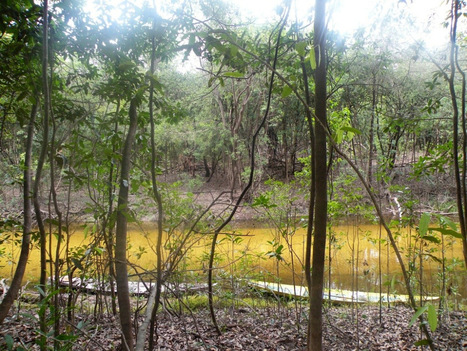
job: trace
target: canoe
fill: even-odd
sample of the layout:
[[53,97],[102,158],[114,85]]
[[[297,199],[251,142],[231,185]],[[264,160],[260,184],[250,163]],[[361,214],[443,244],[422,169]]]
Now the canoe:
[[[387,303],[409,303],[409,296],[401,294],[389,294],[385,293],[381,294],[373,292],[367,292],[338,289],[324,289],[323,295],[323,299],[327,300],[330,298],[331,302],[342,303],[377,303],[381,301]],[[280,296],[295,298],[308,298],[308,289],[303,286],[297,286],[286,284],[253,280],[248,280],[247,283],[250,287]],[[439,297],[435,296],[424,296],[423,301],[435,301],[439,300]],[[420,296],[414,296],[416,301],[420,301]]]
[[[78,277],[74,277],[70,283],[68,276],[63,276],[59,278],[59,287],[70,287],[73,289],[80,290],[87,293],[96,293],[111,294],[110,282],[102,282],[92,279],[82,279]],[[161,288],[162,292],[168,292],[176,294],[179,293],[192,293],[207,290],[207,284],[180,284],[176,285],[167,283],[164,283]],[[155,282],[129,281],[128,284],[130,294],[138,296],[148,296],[152,287],[155,286]],[[114,290],[116,291],[117,288],[115,283]]]

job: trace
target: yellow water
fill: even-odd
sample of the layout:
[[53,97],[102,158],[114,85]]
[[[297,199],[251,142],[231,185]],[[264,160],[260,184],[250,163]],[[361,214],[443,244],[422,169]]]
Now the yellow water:
[[[248,227],[239,227],[231,232],[236,235],[230,238],[224,234],[220,236],[217,248],[216,272],[218,276],[227,278],[233,274],[239,277],[247,277],[255,273],[262,273],[269,276],[269,281],[279,274],[284,283],[294,283],[304,285],[302,271],[305,237],[305,229],[301,228],[294,232],[289,231],[287,235],[281,235],[276,229],[250,223]],[[387,248],[386,233],[377,225],[366,225],[333,226],[333,240],[330,252],[328,247],[326,254],[326,283],[329,287],[367,291],[379,291],[380,274],[382,283],[395,279],[397,292],[404,292],[401,282],[400,266],[391,248]],[[141,227],[134,227],[129,232],[128,241],[130,246],[128,259],[140,273],[144,269],[154,269],[156,262],[154,247],[156,235],[155,225],[146,224]],[[447,275],[447,285],[454,294],[457,290],[462,298],[467,298],[467,286],[466,272],[461,264],[454,266],[452,260],[462,261],[462,249],[460,240],[445,237],[444,253],[449,271]],[[192,235],[189,240],[191,248],[182,263],[185,270],[202,275],[205,271],[211,238],[210,233],[201,237]],[[423,269],[424,292],[439,295],[441,265],[425,254],[422,261]],[[10,278],[14,272],[15,262],[19,254],[19,248],[13,244],[4,244],[0,248],[5,249],[0,261],[0,276]],[[397,243],[401,251],[407,268],[410,254],[413,260],[414,251],[407,248],[414,245],[415,229],[402,228],[397,238]],[[31,253],[24,280],[34,282],[39,278],[39,251],[36,246]],[[70,247],[74,248],[91,243],[92,234],[85,236],[83,229],[79,227],[74,229],[70,235]],[[441,245],[429,245],[423,247],[423,252],[442,259]],[[415,262],[414,278],[420,278],[420,255]],[[275,256],[267,255],[275,250],[273,242],[283,246],[282,252]],[[180,238],[180,233],[164,234],[164,240]],[[55,240],[52,241],[52,251],[55,252]],[[164,258],[170,251],[164,250]],[[379,246],[380,235],[383,242]],[[64,247],[60,257],[64,257]],[[329,255],[332,261],[329,265]]]

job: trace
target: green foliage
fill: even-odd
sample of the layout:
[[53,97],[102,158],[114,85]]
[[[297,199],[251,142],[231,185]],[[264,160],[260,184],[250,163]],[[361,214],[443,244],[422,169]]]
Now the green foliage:
[[272,250],[268,251],[266,254],[267,257],[276,259],[278,262],[283,260],[284,246],[284,245],[273,240],[271,241],[267,241],[267,242],[272,248]]
[[[329,120],[329,124],[333,133],[333,137],[338,144],[340,144],[345,141],[351,141],[356,134],[361,135],[361,131],[351,126],[351,114],[350,109],[345,107],[341,111],[335,110],[330,113]],[[337,104],[331,101],[330,104],[332,107],[337,106]]]
[[[462,234],[457,231],[457,227],[455,223],[450,219],[443,216],[439,217],[440,222],[443,224],[443,227],[429,227],[431,217],[428,213],[424,213],[421,217],[419,225],[419,232],[421,237],[425,240],[440,244],[440,240],[438,238],[431,235],[426,235],[428,231],[433,232],[438,232],[443,235],[449,236],[460,239],[462,238]],[[451,228],[446,228],[445,226],[449,226]]]
[[264,194],[262,194],[257,197],[256,197],[251,205],[252,207],[256,207],[260,206],[263,207],[270,209],[269,208],[277,207],[277,205],[272,203],[271,202],[270,198],[266,195]]
[[409,327],[411,327],[417,320],[420,316],[426,312],[427,312],[427,315],[428,323],[432,332],[433,332],[437,329],[438,321],[438,317],[436,308],[431,304],[427,304],[423,306],[417,309],[417,310],[412,317],[409,323]]
[[420,179],[424,176],[430,176],[438,174],[445,174],[452,165],[453,160],[450,154],[452,147],[452,142],[449,141],[448,143],[435,145],[433,149],[428,150],[428,154],[425,156],[421,156],[415,164],[414,164],[412,176],[415,179]]
[[419,225],[419,232],[422,237],[424,237],[426,234],[428,230],[428,227],[430,223],[430,215],[427,213],[423,213],[420,220]]

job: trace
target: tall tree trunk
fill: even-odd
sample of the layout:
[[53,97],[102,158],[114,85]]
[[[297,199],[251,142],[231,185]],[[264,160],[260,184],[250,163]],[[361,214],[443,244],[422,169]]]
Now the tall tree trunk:
[[[302,74],[304,82],[305,92],[306,112],[310,143],[311,155],[310,166],[311,170],[310,189],[310,195],[308,213],[308,223],[306,239],[305,254],[305,266],[304,268],[307,287],[308,291],[312,292],[311,271],[311,260],[312,238],[314,223],[316,184],[315,179],[316,175],[315,168],[315,138],[314,134],[313,117],[310,109],[311,107],[311,101],[308,80],[304,58],[301,57]],[[311,346],[311,323],[308,323],[307,342]],[[312,301],[311,294],[309,294],[309,303],[311,307]]]
[[19,257],[17,267],[10,286],[0,305],[0,324],[2,324],[18,294],[27,264],[30,248],[30,244],[32,216],[31,196],[32,184],[32,179],[31,175],[32,167],[32,156],[34,132],[34,127],[38,106],[37,98],[32,107],[27,132],[27,136],[25,152],[25,160],[23,176],[23,233],[20,256]]
[[313,250],[310,301],[309,324],[308,350],[318,351],[322,351],[322,313],[323,291],[324,271],[326,240],[327,218],[327,162],[326,131],[327,125],[326,102],[327,98],[326,87],[326,34],[325,11],[325,0],[316,0],[315,12],[314,35],[314,47],[317,64],[315,74],[315,116],[316,120],[315,131],[315,185],[316,193]]
[[[458,57],[456,40],[457,34],[457,25],[463,3],[459,0],[452,0],[451,7],[451,39],[450,62],[450,75],[446,78],[448,82],[449,86],[453,111],[452,126],[453,124],[453,154],[456,189],[456,199],[458,211],[459,225],[461,230],[462,238],[464,261],[467,266],[467,215],[466,180],[466,167],[465,163],[466,159],[465,140],[467,136],[465,125],[465,100],[466,96],[465,79],[465,75],[458,63]],[[455,85],[455,80],[456,68],[462,76],[462,87],[461,100],[462,98],[461,113],[459,110]],[[464,144],[461,153],[463,160],[463,166],[460,165],[459,158],[459,117],[461,118],[462,124],[462,135],[464,140]]]
[[[116,302],[115,281],[116,274],[115,271],[114,248],[115,247],[114,240],[114,226],[109,224],[113,212],[115,187],[114,182],[114,173],[118,172],[113,161],[112,163],[111,161],[108,179],[108,207],[107,216],[104,222],[104,234],[107,227],[108,227],[108,231],[107,236],[104,235],[109,261],[109,281],[111,293],[111,306],[113,315],[117,314]],[[118,131],[118,118],[120,111],[120,99],[119,99],[116,106],[115,117],[114,134],[116,135]],[[114,155],[116,151],[116,146],[112,145],[112,155]],[[115,175],[115,179],[119,176]]]
[[[160,304],[163,280],[162,267],[162,251],[163,229],[163,209],[162,198],[158,188],[156,176],[156,159],[155,130],[154,107],[154,80],[151,80],[150,86],[149,99],[150,126],[151,128],[151,180],[153,192],[153,196],[156,202],[158,211],[157,228],[156,253],[156,281],[154,305],[153,306],[148,303],[147,309],[151,309],[149,346],[149,350],[154,350],[154,335],[157,332],[155,324],[156,314]],[[156,37],[153,35],[151,42],[151,74],[154,74],[156,61]],[[157,21],[153,21],[153,31],[156,32]],[[144,343],[136,345],[141,347],[141,351],[144,347]]]
[[[48,19],[48,0],[44,0],[43,9],[43,27],[42,50],[42,78],[43,100],[44,104],[43,109],[43,139],[34,182],[33,197],[33,201],[36,218],[40,235],[40,278],[39,285],[41,301],[45,299],[47,271],[46,242],[46,233],[41,213],[39,197],[39,187],[41,180],[43,166],[45,162],[48,146],[49,128],[50,96],[48,71],[49,61],[48,34],[49,17]],[[40,320],[40,329],[41,333],[40,340],[40,347],[41,351],[46,351],[46,345],[47,326],[45,312],[39,316]]]
[[128,201],[130,181],[131,153],[135,137],[137,126],[137,98],[135,97],[130,101],[129,117],[130,123],[122,154],[117,212],[116,227],[116,238],[115,259],[117,291],[120,321],[123,335],[123,342],[128,350],[132,351],[134,347],[133,342],[133,331],[131,319],[131,309],[128,282],[127,257],[127,217],[129,214]]

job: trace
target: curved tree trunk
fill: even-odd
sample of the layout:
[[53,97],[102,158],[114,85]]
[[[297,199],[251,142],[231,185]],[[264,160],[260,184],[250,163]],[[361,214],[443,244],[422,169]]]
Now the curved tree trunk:
[[32,107],[27,132],[27,137],[25,155],[25,160],[23,178],[23,210],[24,214],[23,223],[23,235],[20,254],[16,270],[9,289],[0,305],[0,324],[2,324],[18,294],[26,268],[29,255],[32,217],[31,193],[32,187],[31,166],[32,168],[32,155],[34,132],[34,125],[37,113],[38,105],[37,99]]
[[279,49],[283,30],[289,16],[290,6],[287,6],[287,8],[280,23],[277,40],[269,85],[269,89],[267,99],[267,105],[263,117],[252,138],[251,146],[250,169],[248,182],[236,202],[229,216],[215,231],[212,240],[209,260],[208,275],[208,302],[211,319],[215,328],[217,333],[220,335],[221,331],[218,325],[214,309],[214,304],[213,279],[214,259],[218,236],[224,227],[231,221],[239,207],[245,196],[251,187],[253,183],[255,168],[255,160],[256,156],[255,152],[257,139],[260,132],[263,128],[268,117],[271,104],[274,81],[276,74],[276,66],[278,59]]
[[132,351],[134,347],[133,342],[133,331],[131,319],[131,311],[128,281],[128,274],[126,257],[127,255],[127,216],[129,215],[128,200],[129,191],[131,159],[131,153],[137,127],[137,103],[136,98],[133,98],[130,103],[129,115],[130,123],[122,154],[121,168],[116,225],[116,238],[115,259],[117,291],[120,321],[123,335],[123,341],[127,349]]

